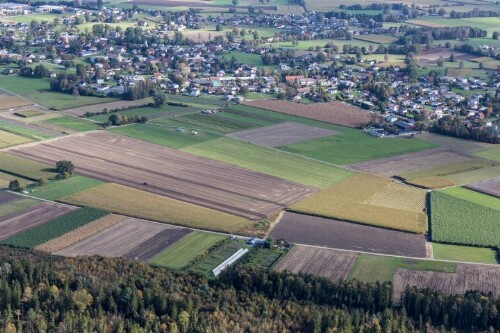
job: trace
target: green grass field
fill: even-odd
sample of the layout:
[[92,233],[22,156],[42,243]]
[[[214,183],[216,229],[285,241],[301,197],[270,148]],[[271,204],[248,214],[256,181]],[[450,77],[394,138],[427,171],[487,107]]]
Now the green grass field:
[[22,110],[20,111],[15,112],[15,115],[25,118],[27,118],[42,115],[45,113],[38,110]]
[[23,127],[14,125],[4,122],[0,122],[0,128],[1,130],[25,137],[32,140],[41,140],[51,138],[53,137],[45,133],[40,131],[37,131]]
[[96,180],[77,175],[75,175],[67,179],[65,179],[50,181],[46,184],[32,188],[30,188],[31,192],[30,195],[36,197],[48,200],[54,201],[66,196],[67,196],[86,190],[99,185],[103,184],[103,182]]
[[476,200],[476,196],[460,190],[450,191],[459,198],[445,193],[450,190],[442,191],[435,191],[430,194],[430,214],[431,240],[438,242],[456,244],[488,247],[500,245],[500,224],[499,222],[500,210],[477,204],[469,200]]
[[461,187],[452,187],[454,188],[449,188],[441,191],[441,192],[454,197],[460,199],[471,202],[475,204],[490,208],[495,209],[500,211],[500,199],[492,196],[471,190]]
[[49,119],[44,122],[48,123],[53,124],[71,129],[79,132],[90,131],[98,129],[99,125],[95,123],[71,117],[62,117],[58,118]]
[[331,163],[341,165],[387,157],[425,150],[437,147],[421,139],[399,138],[390,138],[382,139],[371,136],[359,130],[349,129],[342,129],[340,134],[280,147],[280,149],[296,154]]
[[[255,124],[246,122],[239,120],[226,117],[222,117],[217,114],[209,114],[193,113],[195,114],[182,115],[176,118],[178,120],[190,125],[197,126],[208,131],[211,131],[222,134],[226,134],[244,130],[252,128],[257,126]],[[155,121],[158,123],[162,123],[162,119]]]
[[[150,118],[154,118],[172,116],[185,113],[195,112],[199,110],[198,108],[186,107],[172,106],[165,105],[159,108],[153,107],[130,108],[132,109],[120,111],[116,114],[129,117],[138,116],[142,117],[143,116]],[[88,118],[95,121],[102,122],[107,122],[109,117],[115,113],[108,113],[90,117]]]
[[7,189],[11,180],[17,179],[19,181],[20,185],[24,187],[27,185],[32,183],[33,181],[22,177],[16,176],[6,173],[0,171],[0,187],[3,188]]
[[0,152],[0,171],[17,176],[23,177],[28,179],[35,180],[35,181],[40,178],[51,178],[56,175],[55,166],[51,166],[30,160],[10,154]]
[[33,248],[52,239],[74,230],[84,225],[100,218],[108,214],[107,212],[100,210],[89,208],[81,208],[59,217],[46,223],[15,235],[1,242],[2,244],[26,248]]
[[323,163],[306,159],[300,156],[293,155],[273,149],[259,146],[230,138],[225,137],[190,146],[181,150],[191,153],[249,169],[300,183],[320,188],[326,188],[347,178],[354,174],[353,172]]
[[41,201],[30,198],[24,197],[20,197],[19,199],[5,203],[0,205],[0,217],[6,216],[28,208],[32,207],[41,203]]
[[447,272],[452,273],[456,271],[456,264],[443,262],[399,258],[386,256],[380,256],[364,254],[359,254],[354,265],[347,279],[355,279],[366,282],[388,281],[392,281],[396,269],[405,269],[423,271]]
[[208,277],[213,277],[212,270],[237,251],[242,248],[246,248],[245,240],[237,239],[229,240],[220,244],[213,249],[206,255],[200,256],[199,260],[195,260],[195,262],[191,267],[190,265],[190,270],[200,273]]
[[15,75],[0,80],[0,88],[2,88],[20,95],[35,103],[48,108],[52,108],[59,110],[81,106],[114,101],[117,99],[107,98],[103,98],[87,96],[81,96],[75,97],[69,94],[66,94],[50,91],[50,80],[46,79],[28,78]]
[[[190,129],[183,125],[183,123],[168,119],[163,119],[162,125],[148,124],[138,124],[127,126],[111,128],[110,131],[123,135],[172,148],[179,149],[192,145],[200,143],[220,137],[219,135],[198,130],[195,128]],[[184,132],[177,131],[177,128],[185,128]],[[192,134],[191,131],[197,131],[196,135]]]
[[492,167],[484,168],[482,169],[469,171],[446,176],[444,178],[452,181],[458,184],[465,184],[486,179],[497,178],[500,174],[500,166],[494,166]]
[[434,243],[432,244],[433,254],[435,259],[445,260],[460,261],[479,263],[494,264],[498,264],[497,257],[497,251],[490,248],[482,248],[453,245]]
[[494,147],[490,148],[474,153],[475,156],[480,157],[494,161],[500,163],[500,147],[496,146],[498,147]]
[[174,269],[180,269],[186,266],[194,259],[201,254],[206,252],[217,243],[225,239],[227,236],[202,232],[193,232],[177,242],[173,245],[149,261],[150,264],[155,266],[166,267]]
[[2,130],[0,130],[0,148],[4,148],[30,142],[31,141],[29,138],[22,136],[9,132]]

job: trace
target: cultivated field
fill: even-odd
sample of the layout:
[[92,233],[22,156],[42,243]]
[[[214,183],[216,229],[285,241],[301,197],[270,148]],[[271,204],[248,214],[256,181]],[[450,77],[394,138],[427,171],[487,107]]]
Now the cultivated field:
[[25,110],[15,111],[14,115],[24,118],[36,117],[37,116],[44,115],[45,113],[39,110],[35,109],[27,109]]
[[67,109],[61,112],[69,115],[78,116],[84,116],[88,112],[101,112],[105,109],[110,110],[126,108],[134,108],[142,106],[148,104],[152,102],[150,98],[138,100],[130,101],[115,101],[98,104],[78,107],[74,108]]
[[[424,170],[437,167],[471,160],[469,157],[453,152],[439,149],[435,149],[414,153],[410,153],[388,158],[384,158],[350,165],[352,169],[357,171],[374,173],[389,177],[396,175],[400,175],[412,173],[420,170]],[[428,175],[425,171],[423,175]]]
[[486,293],[491,292],[499,297],[500,293],[500,267],[459,264],[456,273],[445,273],[425,271],[415,271],[403,269],[397,270],[393,280],[394,290],[394,295],[400,295],[408,285],[420,288],[429,288],[437,290],[450,294],[463,294],[467,291],[472,290],[478,290]]
[[318,217],[286,212],[271,233],[271,236],[276,239],[283,239],[287,241],[295,243],[358,251],[397,255],[401,255],[415,257],[426,257],[425,239],[424,236],[398,231],[390,230],[346,222]]
[[15,212],[0,219],[0,240],[4,240],[10,237],[31,229],[48,222],[75,209],[76,207],[46,202],[44,202],[37,205],[18,212]]
[[21,197],[21,198],[11,201],[8,202],[4,204],[0,204],[0,217],[4,217],[34,206],[40,204],[40,200],[30,199],[32,198]]
[[17,195],[7,192],[3,191],[0,191],[0,204],[4,204],[10,202],[19,198]]
[[32,180],[36,180],[40,178],[50,178],[56,176],[55,169],[55,163],[50,165],[45,164],[37,162],[24,158],[2,152],[0,152],[0,170],[6,173],[26,178]]
[[500,177],[494,179],[486,180],[473,183],[466,186],[468,188],[472,190],[500,198]]
[[277,147],[318,138],[329,136],[339,133],[331,130],[290,122],[285,123],[252,129],[230,134],[229,136],[240,140],[253,143],[259,145],[270,147]]
[[[500,226],[499,222],[500,210],[481,205],[443,193],[435,191],[431,193],[430,200],[430,215],[431,235],[432,241],[478,246],[498,246],[500,243]],[[476,192],[469,191],[478,194]]]
[[497,260],[498,250],[491,248],[469,247],[465,246],[453,245],[437,243],[432,243],[432,253],[434,258],[440,260],[444,260],[461,261],[474,263],[478,263],[495,264],[500,263],[500,260]]
[[118,183],[139,189],[204,206],[251,219],[261,219],[314,192],[313,188],[192,155],[175,150],[103,131],[56,139],[52,141],[26,146],[10,151],[14,154],[47,163],[52,164],[59,160],[66,159],[71,160],[76,166],[75,172],[94,178]]
[[33,104],[33,103],[21,97],[12,95],[8,95],[0,94],[0,110],[7,110],[9,109],[23,107],[28,106]]
[[85,225],[75,230],[69,232],[57,238],[55,238],[36,247],[35,246],[35,250],[43,251],[51,253],[57,252],[87,238],[121,222],[127,218],[119,215],[108,215]]
[[173,228],[171,229],[167,229],[140,244],[126,254],[125,257],[136,260],[147,261],[151,259],[189,234],[193,231],[183,228]]
[[[128,218],[121,222],[68,247],[67,247],[55,254],[71,257],[82,255],[99,255],[107,257],[116,257],[125,256],[132,251],[137,251],[137,247],[166,230],[173,230],[174,233],[178,228],[164,224],[156,223],[132,218]],[[161,248],[157,251],[160,252],[170,244],[166,243],[155,243],[154,246]]]
[[388,44],[393,43],[397,41],[397,38],[391,36],[385,35],[356,35],[352,37],[355,39],[360,40],[361,40],[378,44]]
[[283,257],[279,261],[273,268],[278,272],[287,271],[297,274],[310,274],[325,277],[334,280],[345,280],[348,276],[352,268],[357,257],[357,254],[353,253],[336,251],[328,249],[321,249],[296,245]]
[[425,233],[427,229],[427,216],[424,212],[427,192],[406,185],[393,183],[386,179],[366,174],[359,174],[316,194],[312,195],[289,207],[289,210],[306,214],[377,226],[396,230],[407,231],[415,233]]
[[422,178],[431,177],[441,177],[453,174],[475,170],[493,166],[493,162],[488,161],[480,159],[467,159],[462,161],[419,170],[412,172],[399,174],[398,177],[402,178],[409,181]]
[[348,127],[360,127],[365,125],[371,121],[371,117],[369,113],[358,108],[345,103],[337,102],[306,104],[293,103],[291,102],[276,100],[257,100],[250,102],[245,102],[242,104],[250,106],[281,113],[317,120]]
[[411,180],[406,180],[405,182],[412,185],[423,188],[430,189],[438,189],[452,186],[456,185],[454,182],[449,180],[445,178],[435,176],[431,176],[429,177],[418,178]]
[[0,130],[0,148],[3,148],[17,145],[25,143],[32,141],[31,140],[25,137],[15,134],[6,131]]
[[253,224],[243,218],[225,213],[169,198],[117,184],[105,184],[61,199],[61,201],[77,205],[94,207],[106,210],[114,213],[190,227],[226,232],[236,232]]

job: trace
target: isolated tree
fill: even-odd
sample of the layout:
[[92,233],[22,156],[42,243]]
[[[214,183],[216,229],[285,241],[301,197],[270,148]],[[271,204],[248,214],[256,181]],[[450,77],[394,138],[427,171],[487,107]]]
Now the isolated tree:
[[245,96],[249,93],[249,89],[248,86],[242,86],[242,88],[241,86],[239,90],[240,94],[242,94],[244,96]]
[[500,35],[500,33],[498,31],[494,31],[496,32],[493,32],[492,37],[494,40],[498,40],[498,39]]
[[455,56],[452,52],[452,54],[450,54],[449,58],[449,62],[454,62],[455,60]]
[[12,191],[17,192],[21,192],[23,189],[23,187],[22,187],[17,179],[10,181],[9,186],[9,190]]
[[33,76],[39,78],[48,77],[50,74],[49,70],[43,65],[41,64],[37,66],[36,66],[33,72]]
[[442,56],[440,56],[437,61],[437,66],[439,67],[443,67],[444,63],[444,60]]
[[74,166],[72,162],[68,160],[61,160],[56,163],[56,168],[57,172],[61,175],[67,174],[72,175],[74,168]]

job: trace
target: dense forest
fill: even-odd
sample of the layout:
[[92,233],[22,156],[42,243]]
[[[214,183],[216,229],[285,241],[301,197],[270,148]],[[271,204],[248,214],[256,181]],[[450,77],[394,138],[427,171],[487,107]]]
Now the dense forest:
[[353,281],[336,283],[323,278],[262,271],[239,267],[227,271],[217,280],[210,281],[200,276],[187,273],[178,273],[125,259],[106,259],[97,257],[69,259],[53,257],[39,253],[2,247],[0,251],[0,332],[207,332],[435,332],[463,330],[470,331],[498,331],[500,327],[500,299],[487,295],[471,292],[465,295],[450,296],[428,290],[406,289],[402,299],[402,307],[393,307],[393,291],[391,283],[370,284]]

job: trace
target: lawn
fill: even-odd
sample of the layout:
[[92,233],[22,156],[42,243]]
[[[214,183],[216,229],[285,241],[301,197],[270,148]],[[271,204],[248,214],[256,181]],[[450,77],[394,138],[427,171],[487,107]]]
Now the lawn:
[[[126,136],[161,145],[176,149],[180,149],[192,145],[214,139],[220,137],[220,135],[209,132],[202,131],[193,126],[190,128],[185,126],[186,124],[166,118],[162,120],[161,124],[138,124],[127,126],[110,128],[110,131]],[[176,130],[179,128],[184,128],[183,132]],[[192,133],[193,129],[197,133],[196,135]]]
[[80,96],[76,97],[69,94],[66,94],[50,91],[50,79],[46,79],[28,78],[14,75],[0,80],[0,88],[2,88],[20,95],[35,103],[48,108],[53,108],[57,110],[108,102],[116,100],[111,98],[103,98],[87,96]]
[[366,282],[388,281],[392,281],[396,269],[405,269],[423,271],[431,271],[452,273],[456,271],[456,264],[436,261],[408,259],[394,257],[363,254],[360,253],[347,279],[355,279]]
[[30,195],[36,197],[48,200],[54,201],[66,196],[67,196],[86,190],[99,185],[103,184],[103,182],[96,180],[77,175],[75,175],[67,179],[56,180],[50,181],[42,186],[37,186],[33,188],[30,188],[31,192]]
[[181,150],[191,153],[248,169],[319,188],[326,188],[347,178],[354,174],[353,172],[323,163],[307,159],[303,157],[290,154],[270,148],[263,147],[230,138],[225,137],[198,144],[187,147]]
[[35,180],[35,181],[40,178],[50,178],[56,176],[55,166],[51,166],[6,153],[0,151],[0,171],[17,176],[23,177],[28,179]]
[[498,254],[496,250],[489,248],[468,247],[464,246],[453,245],[434,243],[432,244],[433,254],[435,259],[457,261],[461,261],[479,263],[494,264],[498,264],[497,257]]
[[494,161],[500,163],[500,147],[498,146],[490,148],[474,153],[475,156],[480,157]]
[[66,127],[79,132],[90,131],[100,128],[98,124],[88,121],[82,120],[76,118],[70,117],[62,117],[58,118],[49,119],[44,122],[54,124],[58,126]]
[[351,129],[343,129],[341,134],[307,141],[281,147],[281,149],[292,153],[327,162],[341,165],[387,157],[425,150],[437,147],[437,146],[420,139],[403,138],[376,138],[365,133],[359,130]]
[[[441,192],[454,197],[460,199],[471,202],[475,204],[490,208],[495,209],[500,211],[500,199],[496,198],[496,197],[485,194],[471,190],[461,187],[452,187],[454,188],[449,188],[441,191]],[[499,222],[500,220],[500,214],[499,216]]]
[[105,184],[59,199],[62,201],[71,204],[82,206],[88,206],[105,210],[118,214],[184,226],[209,230],[234,233],[248,226],[252,226],[252,222],[248,221],[243,218],[196,205],[121,185],[110,183]]
[[188,235],[149,261],[151,265],[171,268],[176,269],[180,269],[186,266],[200,254],[205,253],[212,247],[219,242],[225,239],[228,236],[203,232],[195,232]]

